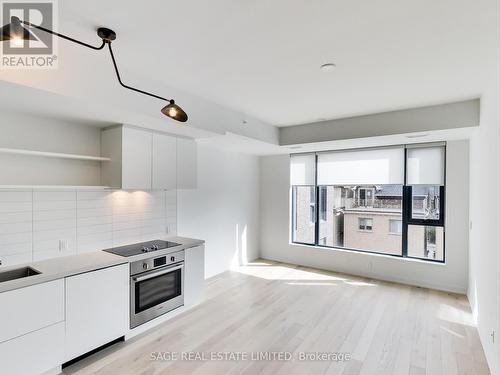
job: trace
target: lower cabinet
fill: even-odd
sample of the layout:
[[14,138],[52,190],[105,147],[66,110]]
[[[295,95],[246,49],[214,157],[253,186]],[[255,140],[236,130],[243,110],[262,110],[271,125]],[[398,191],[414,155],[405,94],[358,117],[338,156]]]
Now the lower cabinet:
[[0,374],[19,375],[38,375],[60,366],[63,361],[64,349],[64,280],[55,280],[48,282],[0,293]]
[[129,324],[129,264],[123,264],[66,278],[66,330],[64,362],[68,361],[99,347],[126,334]]
[[64,281],[61,279],[0,293],[0,342],[6,341],[57,323],[64,321]]
[[[34,331],[13,339],[0,343],[0,373],[11,375],[38,375],[57,368],[63,363],[64,347],[64,336],[65,330],[64,321],[56,324]],[[32,314],[36,314],[35,310]]]
[[201,301],[204,283],[205,279],[204,274],[204,245],[193,247],[185,250],[185,281],[184,290],[185,298],[184,303],[187,307],[195,305]]

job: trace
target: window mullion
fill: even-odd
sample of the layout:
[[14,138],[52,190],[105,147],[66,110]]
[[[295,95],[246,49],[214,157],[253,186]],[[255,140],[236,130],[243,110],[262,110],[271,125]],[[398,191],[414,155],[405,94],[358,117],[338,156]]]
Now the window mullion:
[[319,244],[319,227],[320,223],[319,202],[319,197],[318,176],[318,156],[316,153],[315,158],[315,194],[316,194],[315,199],[316,204],[315,209],[315,215],[316,219],[315,226],[315,245],[318,246]]

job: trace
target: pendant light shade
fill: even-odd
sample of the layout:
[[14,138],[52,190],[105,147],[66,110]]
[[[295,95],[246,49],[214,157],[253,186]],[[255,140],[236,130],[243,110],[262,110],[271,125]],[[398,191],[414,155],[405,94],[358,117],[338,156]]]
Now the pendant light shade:
[[177,105],[174,100],[170,100],[169,104],[163,108],[161,110],[162,113],[167,116],[177,121],[181,122],[185,122],[189,119],[187,115],[182,108]]
[[37,40],[31,32],[27,29],[22,26],[20,20],[16,17],[12,17],[10,23],[0,28],[0,41],[17,40]]

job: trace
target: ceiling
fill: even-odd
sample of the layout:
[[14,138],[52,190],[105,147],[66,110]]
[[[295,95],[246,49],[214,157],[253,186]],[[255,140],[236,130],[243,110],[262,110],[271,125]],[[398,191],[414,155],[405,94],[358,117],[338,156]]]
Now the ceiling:
[[[117,0],[88,0],[84,1],[59,1],[58,31],[98,45],[94,29],[99,26],[106,26],[115,30],[119,36],[113,44],[124,81],[166,96],[180,95],[181,99],[191,94],[243,114],[230,120],[250,117],[272,125],[283,126],[479,97],[487,85],[491,69],[497,69],[498,55],[498,2],[494,0],[421,0],[379,1],[301,0],[248,1],[234,0],[191,1],[153,0],[145,2]],[[117,86],[109,57],[104,51],[93,52],[60,40],[59,45],[59,69],[54,72],[0,72],[0,79],[79,97],[100,96],[125,104],[125,93],[115,94]],[[150,103],[150,98],[137,98],[149,110],[159,111],[160,103]],[[319,65],[333,61],[338,67],[331,73],[321,72]]]

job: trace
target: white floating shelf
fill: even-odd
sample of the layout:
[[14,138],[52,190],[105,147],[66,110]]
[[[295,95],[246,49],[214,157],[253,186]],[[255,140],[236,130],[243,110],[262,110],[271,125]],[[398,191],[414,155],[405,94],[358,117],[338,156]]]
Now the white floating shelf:
[[0,185],[0,190],[3,189],[44,189],[65,190],[63,189],[70,190],[97,190],[112,189],[108,186],[97,186],[75,185]]
[[99,161],[110,161],[110,158],[94,156],[74,154],[60,153],[49,152],[28,150],[22,149],[0,148],[0,153],[18,154],[21,155],[36,156],[53,158],[72,159],[76,160]]

